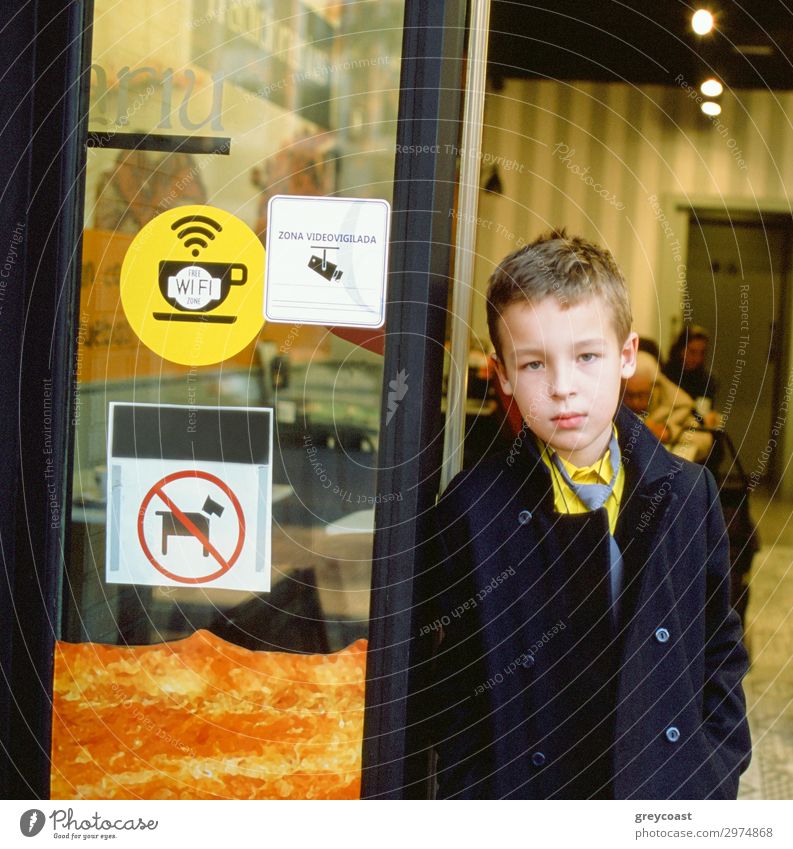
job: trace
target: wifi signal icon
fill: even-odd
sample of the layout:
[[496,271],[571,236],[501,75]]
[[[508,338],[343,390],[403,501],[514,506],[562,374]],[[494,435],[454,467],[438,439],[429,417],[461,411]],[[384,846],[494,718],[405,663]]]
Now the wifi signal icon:
[[[208,227],[213,228],[218,233],[222,231],[221,224],[206,216],[197,214],[183,217],[174,222],[171,226],[172,230],[177,231],[177,237],[184,242],[185,247],[193,247],[192,254],[196,258],[199,254],[199,248],[207,248],[209,243],[217,237]],[[207,227],[197,226],[204,223]]]

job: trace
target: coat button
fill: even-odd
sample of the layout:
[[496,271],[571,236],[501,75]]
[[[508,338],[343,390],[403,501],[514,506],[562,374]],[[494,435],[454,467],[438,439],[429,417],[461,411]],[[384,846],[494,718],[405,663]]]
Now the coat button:
[[546,757],[543,752],[537,751],[532,754],[531,759],[534,766],[539,767],[543,766],[546,761]]
[[676,743],[680,738],[680,732],[678,728],[674,726],[671,726],[666,730],[665,735],[667,740],[672,743]]
[[670,637],[670,633],[665,627],[661,627],[656,630],[655,635],[656,640],[660,643],[666,643]]
[[524,509],[520,512],[518,516],[518,520],[519,524],[524,525],[528,523],[531,519],[532,515],[530,511]]
[[528,668],[532,667],[535,662],[534,656],[532,654],[528,654],[523,658],[522,663],[523,667]]

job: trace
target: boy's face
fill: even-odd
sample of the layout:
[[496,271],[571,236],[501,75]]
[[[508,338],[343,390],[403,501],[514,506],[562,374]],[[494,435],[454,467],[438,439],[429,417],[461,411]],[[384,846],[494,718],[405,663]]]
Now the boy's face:
[[630,377],[635,372],[638,335],[632,332],[623,344],[617,339],[608,305],[599,297],[593,296],[563,309],[557,296],[549,296],[536,303],[515,303],[506,308],[499,322],[499,337],[503,362],[497,359],[496,366],[503,392],[514,397],[525,422],[538,437],[557,451],[563,458],[580,467],[592,464],[603,454],[610,440],[613,417],[618,405],[622,380]]

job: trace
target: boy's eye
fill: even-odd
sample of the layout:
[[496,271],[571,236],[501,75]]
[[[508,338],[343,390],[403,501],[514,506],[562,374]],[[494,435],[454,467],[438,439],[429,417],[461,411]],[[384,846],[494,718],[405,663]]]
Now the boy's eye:
[[522,367],[523,369],[534,370],[539,370],[543,365],[541,361],[531,361],[523,364]]
[[579,358],[582,362],[587,363],[592,362],[598,358],[598,354],[589,352],[581,354]]

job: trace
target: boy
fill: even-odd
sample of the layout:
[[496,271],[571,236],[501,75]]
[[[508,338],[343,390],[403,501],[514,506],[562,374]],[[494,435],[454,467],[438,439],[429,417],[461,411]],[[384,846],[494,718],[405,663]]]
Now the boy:
[[623,276],[607,251],[562,231],[549,233],[505,258],[493,274],[488,294],[488,320],[500,388],[517,403],[525,425],[507,455],[494,456],[454,478],[435,511],[440,569],[431,569],[437,630],[442,631],[431,698],[439,797],[476,798],[629,798],[641,799],[736,798],[739,774],[749,763],[750,745],[741,680],[747,668],[738,619],[729,606],[727,539],[715,483],[708,470],[670,455],[637,417],[620,404],[621,385],[635,370],[637,345]]

